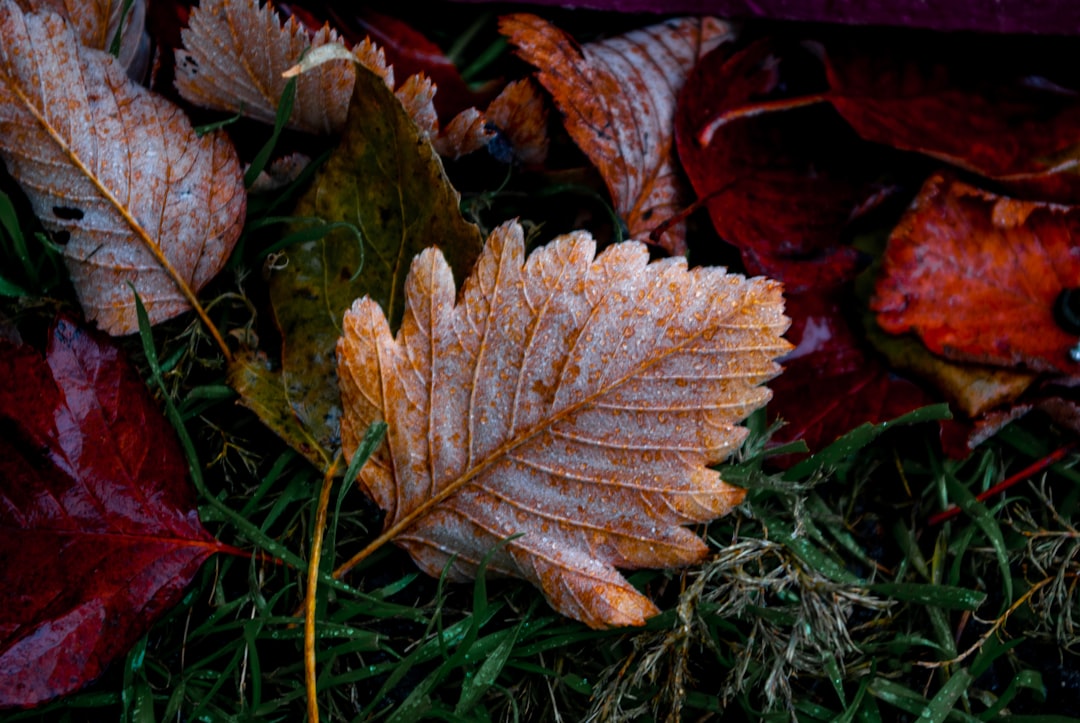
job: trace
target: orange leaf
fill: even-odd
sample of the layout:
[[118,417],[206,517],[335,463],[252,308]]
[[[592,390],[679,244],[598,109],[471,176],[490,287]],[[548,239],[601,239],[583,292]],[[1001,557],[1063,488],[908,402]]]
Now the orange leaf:
[[178,106],[130,82],[118,62],[106,53],[80,46],[70,27],[57,14],[23,15],[12,2],[0,0],[0,152],[11,174],[25,190],[41,223],[64,248],[64,258],[85,313],[111,334],[127,334],[138,329],[131,283],[145,304],[152,324],[199,306],[195,294],[221,269],[239,234],[246,204],[238,158],[228,139],[220,132],[198,138]]
[[[387,513],[386,531],[429,574],[438,575],[448,563],[452,580],[468,579],[487,553],[494,551],[489,569],[532,581],[558,611],[594,626],[639,625],[657,609],[614,569],[688,565],[705,557],[706,544],[680,525],[708,521],[729,511],[745,495],[707,467],[725,459],[747,435],[738,422],[769,399],[769,390],[758,385],[780,372],[773,359],[791,347],[779,337],[787,326],[779,283],[761,278],[748,280],[716,268],[687,269],[683,258],[649,263],[647,247],[637,243],[618,244],[596,257],[593,239],[583,231],[564,236],[524,259],[523,231],[516,223],[494,230],[456,304],[453,276],[440,251],[427,249],[414,260],[406,284],[406,312],[395,340],[379,305],[364,297],[346,313],[338,353],[343,402],[342,447],[350,457],[369,423],[380,419],[389,423],[388,440],[361,471],[360,484]],[[523,535],[498,548],[497,543],[516,533]]]
[[1078,340],[1060,328],[1053,317],[1055,301],[1063,289],[1080,286],[1080,258],[1076,253],[1076,240],[1080,235],[1080,211],[1075,207],[1016,200],[986,192],[939,174],[929,178],[912,206],[891,235],[872,307],[883,330],[895,334],[915,331],[931,351],[955,359],[1007,366],[1022,365],[1034,371],[1058,371],[1074,375],[1080,370],[1068,353]]
[[[568,34],[533,14],[516,14],[501,18],[500,31],[516,45],[521,58],[540,69],[536,76],[553,97],[571,137],[597,167],[606,182],[616,208],[626,224],[631,238],[644,239],[655,227],[684,208],[686,195],[673,151],[673,126],[677,96],[695,62],[730,36],[729,26],[715,18],[677,19],[581,47]],[[671,254],[685,254],[685,223],[672,225],[659,239],[661,246]]]
[[548,112],[539,90],[530,79],[510,82],[491,103],[485,111],[487,121],[501,130],[509,142],[514,154],[526,164],[542,164],[547,158],[549,143],[547,132]]

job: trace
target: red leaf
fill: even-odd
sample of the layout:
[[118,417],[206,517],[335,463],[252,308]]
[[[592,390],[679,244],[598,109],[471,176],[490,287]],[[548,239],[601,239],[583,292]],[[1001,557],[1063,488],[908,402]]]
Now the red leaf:
[[97,677],[109,662],[126,651],[162,613],[177,602],[201,563],[212,553],[227,549],[202,529],[197,516],[193,491],[186,481],[186,464],[173,431],[159,412],[140,379],[115,346],[63,319],[52,330],[45,360],[29,347],[0,342],[0,507],[0,706],[30,706],[72,691]]
[[[1075,93],[1054,87],[1035,74],[1016,78],[1002,77],[1006,72],[1024,73],[1011,53],[1005,53],[1009,67],[999,68],[1002,52],[1000,40],[986,47],[968,41],[963,57],[936,43],[915,43],[905,35],[902,48],[886,42],[829,47],[826,58],[832,104],[864,139],[902,149],[917,151],[1003,183],[1012,190],[1046,200],[1080,201],[1080,175],[1076,171],[1075,151],[1080,145],[1080,106]],[[1006,47],[1019,51],[1015,44]]]
[[[723,45],[702,59],[687,81],[676,117],[676,140],[681,162],[699,198],[704,198],[714,225],[720,236],[763,264],[761,271],[777,275],[785,259],[813,259],[834,282],[850,276],[855,267],[852,251],[841,247],[841,233],[851,220],[880,197],[881,188],[873,182],[882,167],[880,153],[859,139],[827,105],[806,105],[805,97],[787,97],[789,65],[797,69],[817,62],[803,47],[764,39],[736,52]],[[797,267],[786,270],[801,275]]]
[[872,306],[883,329],[892,334],[915,331],[932,352],[954,359],[1007,366],[1024,365],[1034,371],[1058,371],[1072,375],[1080,373],[1080,366],[1070,360],[1069,351],[1078,340],[1058,326],[1053,311],[1056,299],[1063,289],[1080,286],[1080,258],[1076,253],[1076,239],[1080,237],[1080,208],[1013,200],[992,194],[937,174],[926,182],[917,199],[891,235]]
[[[815,452],[860,424],[885,422],[934,401],[917,385],[893,374],[873,355],[864,351],[843,313],[844,304],[840,299],[817,293],[787,295],[787,309],[792,318],[792,326],[785,336],[797,347],[780,360],[785,372],[770,383],[775,395],[769,406],[770,415],[787,421],[774,437],[776,443],[802,439]],[[794,460],[782,458],[780,464]]]

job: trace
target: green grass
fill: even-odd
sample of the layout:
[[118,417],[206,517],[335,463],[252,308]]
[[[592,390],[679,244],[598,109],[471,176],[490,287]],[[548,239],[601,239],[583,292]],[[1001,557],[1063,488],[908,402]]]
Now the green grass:
[[[636,571],[630,580],[659,602],[663,612],[641,629],[596,631],[555,614],[526,583],[480,576],[472,585],[429,579],[397,548],[382,549],[339,582],[327,573],[379,533],[382,515],[353,485],[334,488],[317,593],[317,698],[323,721],[752,720],[783,721],[1065,721],[1080,691],[1050,684],[1051,676],[1077,675],[1080,472],[1073,454],[1024,485],[981,503],[975,497],[1007,475],[1053,452],[1068,439],[1037,417],[1007,428],[963,461],[943,459],[935,438],[940,409],[927,409],[888,427],[862,427],[786,473],[769,471],[764,414],[750,419],[751,437],[723,470],[726,479],[751,490],[739,511],[698,530],[714,551],[707,563],[685,571]],[[305,715],[302,620],[295,614],[303,598],[322,474],[265,430],[226,384],[223,360],[198,323],[186,316],[122,340],[181,437],[205,526],[220,540],[252,552],[252,559],[218,556],[203,566],[183,600],[95,685],[33,711],[0,713],[4,721],[298,721]],[[55,310],[77,308],[54,248],[38,231],[17,191],[3,178],[0,199],[0,314],[14,321],[31,341],[50,323]],[[270,247],[285,242],[273,234],[297,189],[252,200],[245,235],[226,271],[201,295],[220,329],[274,339],[259,274]],[[556,176],[538,181],[513,173],[493,176],[489,186],[463,184],[463,208],[483,226],[522,213],[549,238],[563,220],[538,213],[557,195],[560,208],[587,207],[602,221],[613,213],[598,189]],[[503,49],[481,37],[471,73],[479,73]],[[963,514],[936,527],[927,523],[928,516],[955,503]],[[265,164],[281,128],[266,131]]]

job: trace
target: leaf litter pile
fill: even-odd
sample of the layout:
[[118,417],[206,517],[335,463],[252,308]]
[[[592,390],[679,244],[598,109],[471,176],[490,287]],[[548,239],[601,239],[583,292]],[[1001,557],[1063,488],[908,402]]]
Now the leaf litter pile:
[[724,19],[437,3],[412,17],[390,4],[111,2],[0,0],[0,717],[4,720],[960,720],[1067,721],[1079,709],[1080,479],[1074,449],[1080,426],[1080,76],[1065,38],[730,22]]

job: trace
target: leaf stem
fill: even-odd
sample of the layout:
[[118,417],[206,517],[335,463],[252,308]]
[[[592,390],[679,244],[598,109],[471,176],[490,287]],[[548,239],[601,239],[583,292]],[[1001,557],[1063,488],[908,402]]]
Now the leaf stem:
[[330,494],[341,457],[340,452],[328,468],[324,476],[319,496],[308,567],[307,585],[304,608],[304,664],[308,719],[309,723],[319,723],[317,692],[315,644],[315,622],[317,603],[316,594],[319,576],[321,551],[327,520],[327,516]]

